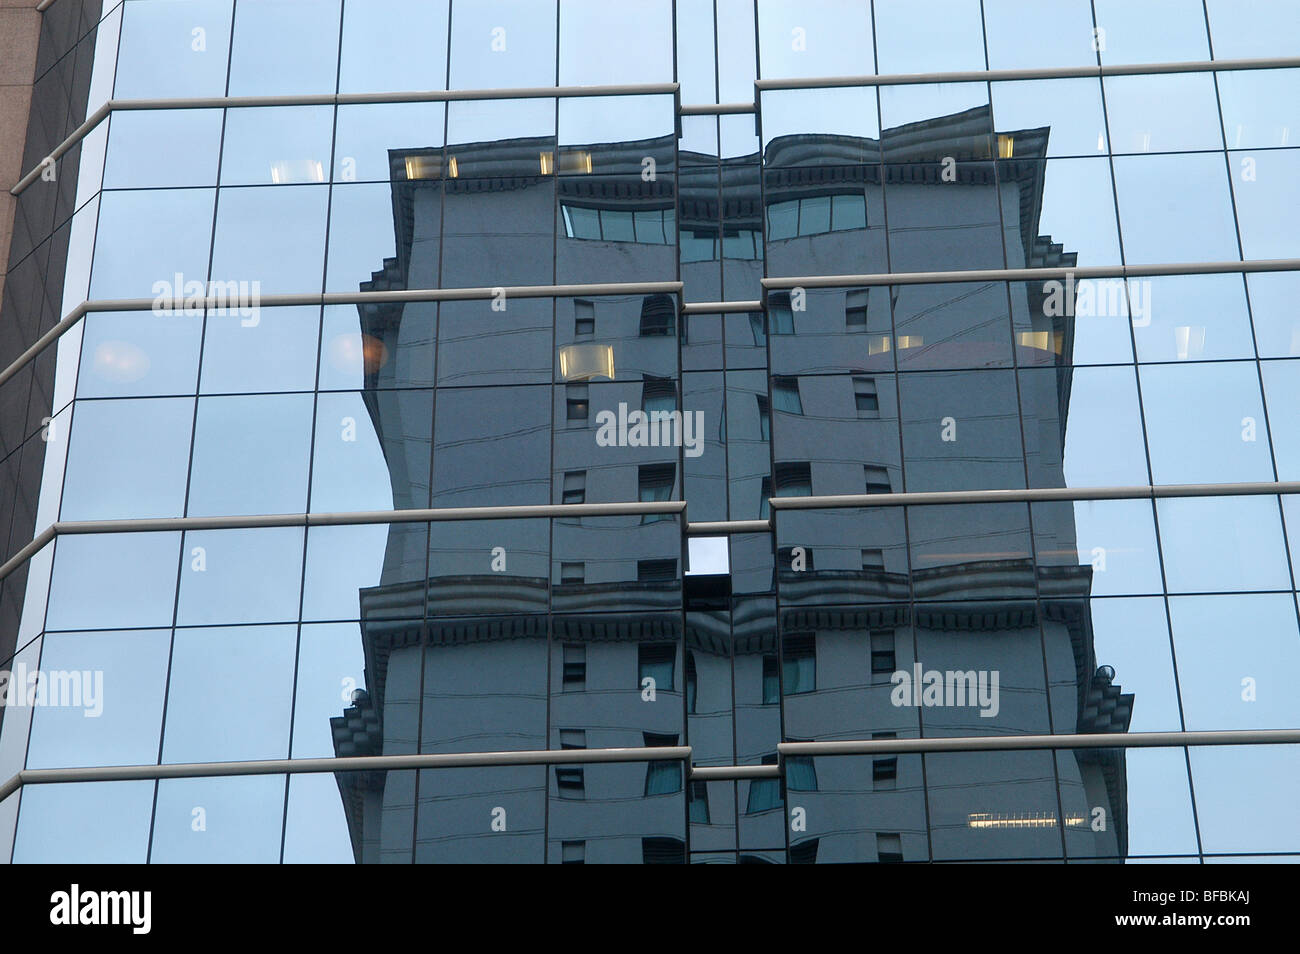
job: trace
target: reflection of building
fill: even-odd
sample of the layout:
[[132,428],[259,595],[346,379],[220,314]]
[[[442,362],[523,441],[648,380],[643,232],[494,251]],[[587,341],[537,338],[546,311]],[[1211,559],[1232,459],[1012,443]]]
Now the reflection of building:
[[[896,509],[787,512],[778,519],[776,565],[758,585],[739,571],[772,560],[768,538],[735,538],[730,576],[681,577],[681,528],[675,519],[616,517],[393,525],[380,584],[361,593],[368,689],[333,724],[338,755],[692,744],[700,764],[774,761],[776,741],[916,736],[1127,731],[1133,703],[1094,656],[1088,603],[1092,571],[1078,564],[1071,504],[1038,505]],[[767,311],[726,326],[759,356],[762,383],[695,403],[679,364],[677,309],[664,296],[549,299],[360,306],[368,406],[391,476],[395,508],[418,506],[431,482],[433,507],[524,504],[540,481],[552,503],[681,499],[684,482],[723,479],[734,519],[767,517],[767,497],[980,487],[1062,486],[1072,320],[1043,317],[1042,289],[983,282],[819,289],[769,294]],[[886,131],[880,142],[837,136],[788,136],[767,147],[761,184],[755,157],[720,162],[717,178],[691,174],[704,158],[680,154],[678,176],[643,177],[645,156],[672,170],[672,139],[564,148],[525,139],[390,154],[397,252],[362,290],[437,286],[440,273],[465,286],[673,280],[679,239],[682,275],[714,300],[707,269],[720,258],[753,282],[767,272],[787,276],[908,272],[907,259],[982,268],[1008,266],[1073,265],[1073,256],[1037,232],[1047,129],[994,134],[985,108]],[[1126,855],[1127,813],[1122,749],[1076,751],[788,760],[783,794],[778,779],[686,784],[676,763],[339,775],[357,860],[417,860],[525,860],[542,855],[555,860],[681,860],[684,813],[693,852],[738,848],[740,860],[770,860],[789,846],[790,861]],[[711,453],[694,465],[672,447],[597,447],[589,421],[621,402],[648,410],[705,407]],[[918,709],[892,704],[890,675],[919,663],[925,670],[999,673],[1001,700],[992,719],[969,707]],[[439,364],[431,449],[426,409],[393,386],[405,364]],[[587,346],[605,374],[551,378],[552,354]],[[557,230],[555,272],[531,252]],[[508,803],[508,832],[489,834],[485,819]],[[787,833],[785,806],[805,808],[808,827]],[[658,687],[654,705],[640,693],[646,676]]]

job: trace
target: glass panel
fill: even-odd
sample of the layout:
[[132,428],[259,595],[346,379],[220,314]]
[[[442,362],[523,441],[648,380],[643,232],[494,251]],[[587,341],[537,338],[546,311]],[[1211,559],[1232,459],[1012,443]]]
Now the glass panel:
[[673,6],[671,0],[657,0],[629,5],[612,5],[599,0],[561,0],[559,21],[559,85],[592,85],[671,82],[673,78]]
[[1010,567],[1028,560],[1031,554],[1027,508],[1020,504],[969,504],[953,506],[933,506],[909,508],[908,519],[912,572],[928,578],[924,590],[916,589],[916,599],[965,598],[984,573],[999,573],[999,594],[1003,598],[1035,595],[1034,581],[1026,574],[1019,574],[1013,579],[1003,577],[998,569],[999,564]]
[[545,788],[548,766],[512,766],[465,769],[449,768],[420,772],[416,813],[415,864],[471,863],[478,864],[542,864],[545,860],[546,801]]
[[[1001,160],[998,172],[1004,207],[1008,213],[1004,222],[1008,267],[1115,265],[1120,262],[1110,164],[1102,158],[1037,161]],[[1010,147],[1015,156],[1038,150],[1040,144],[1017,137]],[[1083,283],[1076,285],[1082,294]]]
[[[498,388],[441,389],[436,397],[433,507],[545,504],[549,502],[550,435],[547,426],[549,411],[546,388]],[[502,468],[502,461],[512,461],[510,468]]]
[[1143,500],[1118,500],[1114,501],[1082,501],[1033,505],[1034,532],[1039,566],[1083,567],[1091,578],[1091,595],[1096,596],[1119,594],[1159,594],[1163,589],[1151,502]]
[[1291,131],[1300,126],[1300,70],[1257,70],[1223,71],[1216,74],[1220,103],[1222,109],[1225,140],[1229,148],[1261,148],[1290,145]]
[[[1167,152],[1222,148],[1223,142],[1216,118],[1216,100],[1213,76],[1208,73],[1180,73],[1148,76],[1108,76],[1103,79],[1113,153]],[[1168,108],[1176,102],[1178,109]]]
[[927,10],[928,16],[918,17],[914,4],[902,0],[877,0],[874,6],[878,56],[878,71],[883,74],[986,69],[980,3],[975,0],[943,0]]
[[200,399],[195,424],[194,458],[191,470],[188,514],[193,515],[226,515],[305,512],[313,398],[310,394],[207,397]]
[[[170,649],[170,630],[139,630],[123,632],[51,634],[44,637],[35,700],[26,768],[151,764],[157,761]],[[32,689],[28,680],[15,673],[8,678],[20,692]]]
[[259,776],[181,779],[166,779],[158,782],[150,862],[155,863],[251,863],[266,864],[279,862],[285,804],[286,782],[284,776]]
[[[215,190],[202,189],[107,192],[101,197],[90,298],[140,298],[192,296],[185,282],[203,282],[207,276]],[[181,275],[181,287],[172,287],[173,275]],[[140,222],[151,222],[150,228],[140,228]]]
[[1300,361],[1270,361],[1260,363],[1269,415],[1269,425],[1272,438],[1278,480],[1294,480],[1300,478],[1300,372]]
[[[1101,88],[1095,79],[1039,80],[992,83],[993,112],[997,128],[1009,135],[1016,130],[1027,132],[1047,126],[1048,134],[1044,150],[1047,157],[1066,156],[1093,156],[1106,151],[1105,123],[1102,106]],[[1023,135],[1016,135],[1017,144],[1025,139]]]
[[147,781],[87,782],[34,785],[24,788],[13,856],[13,863],[72,864],[141,864],[146,861],[155,783]]
[[180,625],[228,624],[289,621],[298,619],[302,575],[303,531],[300,527],[189,532],[185,537],[177,620]]
[[1156,506],[1167,582],[1168,592],[1218,592],[1238,590],[1285,590],[1291,588],[1277,498],[1264,496],[1168,499],[1158,500]]
[[448,13],[448,0],[345,0],[339,83],[340,93],[446,89]]
[[795,7],[772,0],[758,0],[759,51],[763,78],[772,78],[845,75],[850,76],[875,73],[871,9],[848,0],[824,0]]
[[1232,171],[1233,184],[1243,257],[1248,259],[1300,258],[1300,243],[1295,236],[1293,211],[1300,203],[1300,187],[1295,182],[1300,173],[1300,149],[1261,152],[1257,155],[1229,154],[1229,167]]
[[322,287],[328,186],[301,185],[290,187],[250,187],[222,189],[217,211],[216,233],[213,245],[212,280],[229,286],[235,281],[241,289],[249,286],[253,295],[278,293],[297,294],[316,292]]
[[[496,617],[494,622],[470,621],[461,624],[471,631],[481,631],[484,641],[494,626],[512,630],[523,625],[517,618],[517,614],[546,612],[550,561],[550,528],[548,520],[495,520],[481,521],[433,522],[429,527],[428,560],[428,613],[429,617],[472,616]],[[468,659],[447,662],[449,666],[481,666],[480,671],[490,671],[492,661],[486,644],[475,655],[490,657],[473,663]],[[581,560],[584,554],[566,552],[565,561]],[[556,578],[557,589],[564,589],[569,581]],[[599,579],[594,575],[577,580],[578,584]],[[462,678],[450,678],[448,684],[464,684]],[[544,647],[538,647],[542,666],[544,670]],[[442,672],[436,677],[438,682],[451,674]],[[517,657],[506,654],[501,659],[514,661]],[[430,693],[431,682],[426,678],[426,694]],[[444,624],[449,634],[453,624],[449,621]],[[467,716],[463,709],[457,719]],[[537,747],[543,747],[539,734]]]
[[1216,746],[1189,749],[1198,823],[1203,852],[1246,851],[1270,852],[1295,851],[1300,844],[1300,829],[1293,809],[1294,801],[1290,796],[1296,785],[1297,752],[1290,746]]
[[1300,45],[1300,24],[1289,6],[1264,0],[1240,0],[1234,3],[1227,0],[1208,0],[1206,5],[1215,59],[1281,56],[1291,56]]
[[241,3],[236,6],[228,95],[288,95],[335,92],[338,73],[338,51],[341,0],[260,0],[256,3]]
[[[1278,594],[1192,597],[1176,597],[1169,600],[1183,710],[1187,730],[1295,728],[1300,722],[1300,701],[1290,689],[1288,673],[1300,660],[1300,635],[1297,631],[1295,602],[1292,594]],[[1243,618],[1251,621],[1247,628],[1239,624]]]
[[1194,275],[1129,280],[1131,300],[1145,302],[1145,314],[1134,315],[1133,326],[1139,361],[1164,361],[1253,357],[1254,351],[1242,277],[1234,274]]
[[[1056,457],[1050,452],[1062,424],[1065,428],[1064,449],[1064,484],[1054,466],[1045,466],[1043,484],[1034,481],[1034,486],[1071,486],[1075,487],[1145,485],[1149,483],[1137,390],[1131,367],[1074,369],[1064,384],[1055,372],[1044,370],[1022,372],[1021,379],[1027,433],[1037,433],[1040,450],[1038,462],[1046,465]],[[1068,415],[1060,421],[1051,400],[1062,391],[1061,399],[1068,401]],[[1036,468],[1031,460],[1031,479]],[[1030,426],[1035,417],[1039,428]]]
[[1153,479],[1156,483],[1181,483],[1273,480],[1273,470],[1260,395],[1258,371],[1253,361],[1194,364],[1144,366],[1139,371]]
[[1025,486],[1025,467],[1015,373],[1008,370],[901,374],[899,380],[907,491],[917,491],[1021,487]]
[[[121,110],[113,113],[103,183],[105,189],[181,186],[216,186],[222,127],[222,110]],[[168,90],[168,96],[180,95]]]
[[315,378],[321,310],[315,306],[244,309],[249,314],[241,315],[237,309],[211,310],[204,329],[202,377],[199,390],[202,394],[311,390]]
[[[297,633],[296,625],[176,630],[171,656],[162,762],[193,762],[288,758]],[[226,706],[221,719],[212,719],[212,713],[221,709],[232,685],[240,686],[240,705]]]
[[155,2],[125,4],[119,44],[114,96],[119,99],[135,99],[157,97],[197,97],[225,95],[233,0],[155,0]]
[[333,131],[333,108],[325,106],[291,106],[270,108],[230,109],[227,113],[221,168],[221,185],[237,185],[319,183],[328,181]]
[[1113,160],[1126,259],[1130,263],[1183,262],[1237,260],[1238,254],[1230,195],[1220,154],[1123,157]]
[[68,629],[96,629],[171,625],[174,607],[179,535],[171,533],[131,533],[125,534],[63,535],[56,542],[46,627],[51,630]]
[[[556,84],[556,3],[550,0],[522,5],[504,0],[488,0],[484,2],[452,4],[450,89],[465,89],[550,86]],[[453,134],[451,141],[473,141],[481,137],[459,138]]]
[[[401,103],[393,104],[344,105],[337,108],[333,177],[336,182],[399,180],[406,169],[403,154],[409,152],[419,156],[431,156],[430,165],[436,160],[440,171],[445,122],[445,103]],[[416,159],[411,171],[419,171],[421,167]]]
[[1119,0],[1095,0],[1094,5],[1097,26],[1105,32],[1098,37],[1102,63],[1108,64],[1201,61],[1209,58],[1208,34],[1201,0],[1151,0],[1145,3],[1135,4]]
[[82,354],[77,383],[77,397],[129,397],[193,392],[197,379],[199,351],[203,322],[201,311],[195,308],[195,313],[157,314],[150,312],[92,312],[83,319]]
[[1293,305],[1300,295],[1300,272],[1272,272],[1268,273],[1253,273],[1246,276],[1259,357],[1300,356],[1300,317]]
[[1096,63],[1091,5],[1085,0],[1070,0],[1049,4],[1036,3],[1032,0],[983,0],[984,23],[987,35],[988,67],[994,69],[1088,66]]
[[178,516],[183,513],[186,489],[185,478],[194,408],[193,399],[168,399],[110,400],[80,401],[75,408],[68,457],[61,518],[65,520],[111,519]]

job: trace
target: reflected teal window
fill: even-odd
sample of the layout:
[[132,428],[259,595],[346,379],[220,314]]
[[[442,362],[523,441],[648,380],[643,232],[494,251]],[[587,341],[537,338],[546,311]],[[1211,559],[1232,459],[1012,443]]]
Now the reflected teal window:
[[892,493],[892,486],[887,468],[877,465],[864,465],[865,494]]
[[790,335],[795,333],[794,328],[790,292],[774,292],[768,295],[768,313],[770,320],[771,333],[778,335]]
[[590,240],[599,240],[601,237],[600,210],[574,207],[569,205],[562,205],[562,211],[566,228],[566,235],[571,238]]
[[[638,688],[643,687],[646,679],[653,679],[656,691],[673,691],[675,670],[676,646],[670,643],[641,644],[638,648]],[[662,744],[677,744],[675,742]]]
[[675,229],[675,217],[672,209],[606,209],[586,208],[566,203],[561,205],[566,237],[574,239],[661,245],[671,244]]
[[799,211],[799,199],[771,203],[768,207],[768,232],[767,237],[769,241],[776,241],[795,237],[798,233]]
[[723,258],[754,260],[761,257],[761,238],[756,231],[744,229],[723,229]]
[[778,664],[776,655],[763,656],[762,665],[762,704],[767,705],[777,704],[780,695],[779,684]]
[[696,709],[698,693],[698,673],[694,653],[687,652],[685,658],[686,698],[686,708],[688,713],[694,713]]
[[815,639],[812,635],[789,635],[784,637],[783,655],[784,659],[783,667],[784,695],[792,695],[813,692],[816,688],[816,662]]
[[819,196],[801,200],[799,214],[799,235],[807,235],[824,233],[831,231],[831,196]]
[[789,757],[785,762],[785,773],[787,788],[791,791],[818,791],[817,777],[813,758],[805,756]]
[[867,223],[865,195],[859,192],[816,196],[775,202],[768,205],[768,241],[778,241],[795,237],[866,228]]
[[[750,780],[746,806],[746,814],[754,814],[780,808],[782,803],[779,778],[762,778]],[[762,765],[773,765],[778,764],[776,754],[762,756]]]
[[803,410],[797,377],[774,377],[772,385],[772,403],[775,410],[793,414],[803,414]]
[[810,496],[812,492],[811,466],[808,462],[782,462],[775,465],[775,482],[776,496]]
[[674,379],[666,378],[654,378],[648,377],[644,380],[642,395],[642,409],[648,413],[659,412],[671,412],[677,410],[676,385]]
[[[638,478],[639,500],[643,502],[661,502],[670,500],[675,482],[675,464],[663,464],[643,465],[638,468]],[[643,514],[641,523],[645,524],[671,518],[671,514]]]
[[707,782],[703,781],[693,781],[690,786],[689,793],[689,815],[691,824],[710,824],[710,813],[709,808]]
[[556,778],[557,790],[560,798],[573,799],[580,799],[585,797],[585,775],[582,767],[568,767],[556,766]]
[[767,337],[765,323],[765,315],[761,312],[751,312],[749,315],[749,321],[754,343],[755,346],[762,347],[766,345]]
[[600,215],[601,221],[602,237],[604,241],[627,242],[636,242],[636,237],[634,223],[633,212],[629,210],[601,210]]
[[[676,794],[682,790],[682,763],[676,760],[650,761],[646,767],[645,796]],[[676,746],[678,735],[644,733],[644,743],[646,747]]]
[[756,395],[760,426],[761,439],[766,442],[771,440],[771,419],[769,403],[767,398],[762,395]]

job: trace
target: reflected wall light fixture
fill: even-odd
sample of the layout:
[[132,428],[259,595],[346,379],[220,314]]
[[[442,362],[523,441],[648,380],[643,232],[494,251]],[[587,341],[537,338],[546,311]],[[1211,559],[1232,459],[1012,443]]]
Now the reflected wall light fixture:
[[602,376],[612,380],[615,376],[613,347],[609,345],[593,344],[578,344],[562,347],[559,352],[560,375],[566,381],[590,380]]

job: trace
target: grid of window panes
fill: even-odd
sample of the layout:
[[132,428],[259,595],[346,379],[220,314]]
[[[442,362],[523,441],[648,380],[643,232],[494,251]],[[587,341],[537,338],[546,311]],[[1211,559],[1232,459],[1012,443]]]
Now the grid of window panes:
[[[38,522],[686,500],[691,522],[769,519],[771,496],[1300,480],[1300,271],[1222,271],[1155,277],[799,286],[801,276],[1300,259],[1287,208],[1300,207],[1300,68],[763,90],[754,81],[1294,56],[1300,19],[1285,3],[945,0],[921,15],[913,2],[320,0],[123,0],[37,82],[54,84],[66,58],[93,59],[89,110],[113,100],[679,83],[681,105],[755,102],[755,113],[677,116],[673,94],[116,111],[58,166],[78,193],[42,236],[14,240],[10,286],[50,269],[49,234],[71,237],[60,317],[83,300],[182,298],[179,309],[92,312],[59,342],[53,403],[4,463],[45,470]],[[102,673],[102,715],[61,707],[10,708],[0,733],[0,775],[31,767],[691,744],[696,765],[774,765],[780,741],[1300,727],[1284,674],[1300,654],[1292,542],[1300,517],[1294,497],[1220,494],[1178,498],[775,512],[775,534],[737,533],[717,549],[686,547],[678,514],[63,535],[4,585],[23,607],[13,671]],[[0,806],[14,860],[234,861],[901,861],[1300,858],[1290,746],[787,758],[782,778],[691,782],[676,761],[24,786]],[[766,308],[682,316],[674,295],[638,293],[315,306],[183,308],[214,287],[233,296],[682,281],[684,302],[765,301]],[[971,705],[897,696],[895,674],[972,673]],[[680,416],[673,439],[636,437],[633,414]],[[35,325],[46,305],[9,292],[4,308]],[[46,209],[39,181],[20,197],[20,214]]]

